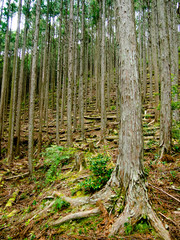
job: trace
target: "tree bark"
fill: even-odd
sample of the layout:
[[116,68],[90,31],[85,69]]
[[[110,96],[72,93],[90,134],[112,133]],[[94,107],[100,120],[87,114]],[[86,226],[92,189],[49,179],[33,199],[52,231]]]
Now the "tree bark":
[[60,89],[61,83],[61,73],[60,69],[61,70],[60,66],[61,60],[61,32],[62,18],[62,14],[63,0],[61,2],[60,10],[59,23],[59,28],[58,45],[58,52],[57,69],[57,83],[56,100],[56,144],[59,145],[59,117],[60,101],[60,93],[61,87]]
[[81,138],[84,139],[84,88],[83,84],[84,74],[84,36],[85,14],[85,2],[86,1],[82,0],[82,11],[81,28],[81,42],[80,59],[80,72],[79,89],[79,117],[81,132]]
[[152,3],[152,7],[151,16],[152,14],[151,21],[151,32],[152,50],[152,62],[154,70],[154,74],[155,90],[155,121],[157,121],[159,117],[159,110],[157,108],[159,104],[159,72],[157,56],[158,53],[156,37],[156,24],[155,18],[156,18],[155,14],[156,10],[156,0],[153,0]]
[[167,22],[166,16],[167,17],[166,9],[165,0],[159,0],[157,4],[158,12],[159,27],[160,47],[160,54],[161,60],[160,58],[161,70],[161,100],[160,121],[160,145],[162,149],[161,156],[161,158],[164,153],[169,153],[171,149],[171,124],[172,126],[171,117],[171,78],[170,69],[169,48],[168,35],[166,22]]
[[41,0],[37,0],[36,5],[36,20],[35,27],[34,40],[33,53],[32,64],[31,83],[30,99],[29,110],[29,124],[28,131],[29,129],[28,142],[28,155],[29,171],[32,176],[33,168],[32,164],[33,156],[33,144],[34,126],[34,116],[35,98],[36,80],[36,72],[37,56],[37,52],[39,33],[39,28],[40,14],[40,10]]
[[101,85],[101,136],[103,141],[105,137],[106,127],[106,116],[105,99],[105,70],[106,66],[105,57],[105,0],[103,0],[102,3],[102,34],[101,51]]
[[44,105],[45,101],[45,90],[47,78],[48,72],[48,58],[49,36],[49,0],[47,0],[47,5],[46,22],[45,40],[44,52],[43,61],[42,77],[40,89],[39,110],[39,128],[38,145],[38,150],[39,154],[41,152],[42,140],[43,121],[43,110],[45,109]]
[[7,90],[8,78],[8,60],[9,42],[9,20],[10,4],[11,0],[9,0],[8,3],[7,21],[7,25],[5,39],[4,60],[3,58],[3,72],[2,81],[1,90],[0,107],[0,157],[1,155],[1,144],[3,129],[4,122],[3,117],[4,110],[5,104],[5,98]]
[[[17,141],[16,154],[19,155],[20,153],[20,123],[21,111],[22,93],[23,86],[24,72],[25,54],[26,47],[26,43],[28,27],[28,21],[29,15],[26,15],[25,18],[25,26],[23,38],[22,56],[21,63],[20,71],[20,75],[18,89],[18,93],[17,108],[16,125],[16,131]],[[30,0],[28,0],[27,5],[27,13],[29,12],[30,4]]]
[[72,90],[73,72],[73,5],[74,1],[72,0],[70,0],[70,8],[69,25],[69,41],[68,58],[68,84],[67,101],[67,145],[70,147],[72,144],[72,107]]
[[13,149],[14,135],[15,117],[16,107],[17,89],[17,83],[18,65],[18,50],[19,40],[20,28],[21,12],[22,4],[22,0],[19,0],[18,13],[17,28],[16,35],[14,52],[13,67],[12,79],[11,88],[11,97],[10,104],[9,123],[9,127],[8,146],[8,160],[11,164],[13,157]]
[[119,24],[121,55],[121,109],[120,132],[119,156],[117,160],[116,167],[109,181],[109,185],[119,187],[125,195],[125,207],[123,211],[112,226],[110,232],[110,236],[115,234],[119,231],[121,234],[124,230],[124,225],[127,221],[133,225],[145,215],[162,237],[168,240],[170,239],[169,233],[165,229],[160,221],[152,209],[148,202],[148,198],[144,180],[142,164],[143,156],[143,142],[141,108],[141,99],[140,84],[138,70],[137,54],[136,50],[137,46],[136,39],[135,28],[134,7],[133,0],[116,0],[120,18]]
[[73,104],[73,123],[74,131],[77,127],[77,86],[78,70],[77,72],[78,64],[78,44],[79,28],[79,0],[78,0],[77,5],[77,14],[75,24],[75,35],[74,52],[74,87]]

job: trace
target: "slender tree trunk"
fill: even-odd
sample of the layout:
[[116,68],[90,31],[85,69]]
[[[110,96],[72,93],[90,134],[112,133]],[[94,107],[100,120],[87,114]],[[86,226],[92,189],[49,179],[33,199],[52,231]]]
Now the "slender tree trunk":
[[[179,75],[178,64],[178,35],[176,7],[176,5],[177,5],[175,0],[171,1],[167,1],[167,10],[168,24],[169,34],[170,54],[170,65],[171,69],[172,87],[172,99],[175,104],[178,102],[178,81]],[[173,109],[173,118],[177,123],[179,120],[179,111],[176,107],[176,109]]]
[[85,77],[85,113],[87,113],[87,108],[88,94],[88,64],[89,60],[88,49],[88,41],[87,41],[85,49],[85,64],[84,62],[85,66],[85,72],[84,77],[85,75],[84,79]]
[[159,71],[157,57],[157,49],[156,32],[155,15],[155,8],[156,0],[152,0],[152,8],[151,15],[152,13],[151,22],[151,32],[152,50],[152,62],[154,70],[154,74],[155,90],[155,121],[157,121],[159,117],[159,110],[158,112],[157,108],[159,104]]
[[[17,143],[16,154],[19,155],[20,153],[20,123],[21,111],[22,93],[23,88],[24,70],[25,57],[26,43],[27,35],[28,27],[27,29],[28,21],[28,15],[26,15],[25,20],[25,26],[23,38],[22,58],[21,61],[20,74],[18,90],[17,110],[16,123],[16,129]],[[28,0],[27,5],[27,12],[29,12],[30,2],[30,0]]]
[[56,144],[59,145],[59,117],[60,101],[59,103],[60,99],[61,79],[61,73],[60,69],[61,70],[60,66],[61,60],[61,32],[62,18],[62,14],[63,0],[61,2],[60,10],[59,23],[59,28],[58,45],[58,52],[57,69],[57,83],[56,100]]
[[143,79],[142,61],[142,52],[143,54],[142,45],[143,47],[142,40],[142,21],[141,10],[139,13],[140,17],[139,22],[139,70],[141,85],[143,81],[142,79]]
[[81,132],[81,138],[84,139],[84,88],[83,84],[84,74],[84,28],[85,22],[84,24],[85,18],[85,2],[86,1],[82,0],[82,11],[81,28],[81,42],[80,59],[80,72],[79,89],[79,117]]
[[44,51],[43,62],[43,64],[42,77],[40,89],[41,89],[40,93],[39,106],[39,128],[38,145],[38,153],[40,153],[41,152],[42,140],[43,121],[43,114],[45,98],[45,88],[47,79],[48,67],[48,55],[49,37],[49,4],[49,0],[47,2],[47,6],[46,23],[45,41]]
[[53,29],[52,33],[53,31],[52,37],[53,35],[52,40],[52,44],[51,57],[52,61],[51,68],[51,96],[52,102],[51,106],[52,112],[52,114],[55,108],[55,76],[56,68],[55,70],[56,60],[56,43],[54,38],[55,32],[55,20],[53,17]]
[[109,12],[108,27],[108,32],[109,38],[107,40],[107,45],[106,43],[107,49],[106,53],[107,63],[107,74],[106,72],[107,78],[106,76],[107,82],[107,100],[108,112],[110,109],[110,82],[111,68],[110,64],[111,60],[110,56],[111,48],[111,35],[110,20],[111,16],[110,15],[110,9]]
[[[67,52],[66,48],[64,48],[63,57],[63,79],[62,88],[62,92],[61,107],[61,118],[60,123],[62,126],[64,119],[64,109],[65,105],[66,89],[66,61],[67,63],[66,59],[67,57],[66,50]],[[67,45],[65,44],[67,44],[65,39],[63,39],[64,44],[67,48]]]
[[160,145],[162,148],[161,156],[165,153],[169,153],[171,149],[171,124],[172,126],[171,117],[171,83],[170,66],[169,61],[170,63],[169,54],[169,49],[168,34],[167,30],[166,19],[167,15],[166,10],[165,0],[159,0],[157,5],[158,9],[159,25],[160,49],[161,63],[161,100],[160,121]]
[[152,53],[151,38],[151,30],[150,32],[151,27],[151,23],[150,18],[151,18],[150,11],[150,0],[148,0],[148,65],[150,80],[150,91],[149,95],[150,99],[150,103],[152,104],[153,98],[153,89],[152,74]]
[[105,98],[105,68],[106,70],[105,61],[105,0],[103,0],[102,3],[102,35],[101,52],[102,56],[101,57],[101,136],[104,141],[106,129],[106,115]]
[[36,18],[35,27],[34,40],[33,53],[32,64],[31,83],[30,99],[29,112],[29,124],[28,128],[29,132],[28,139],[28,155],[29,171],[32,176],[33,168],[32,162],[33,158],[33,144],[34,126],[34,116],[35,98],[36,80],[36,73],[37,55],[37,51],[39,34],[39,30],[40,14],[40,10],[41,0],[37,0],[36,5]]
[[75,24],[75,35],[74,52],[74,87],[73,104],[73,121],[74,131],[77,127],[77,81],[78,73],[77,75],[78,61],[78,43],[79,27],[79,0],[78,0],[77,5],[77,14]]
[[146,25],[145,27],[146,22],[145,13],[143,8],[143,102],[145,102],[146,95],[147,89],[147,71],[146,56],[146,34],[145,36],[146,29]]
[[3,116],[5,104],[5,98],[7,90],[8,72],[8,60],[9,42],[9,21],[10,3],[11,1],[9,0],[8,3],[7,21],[7,25],[5,39],[4,60],[3,58],[3,72],[2,81],[1,90],[0,107],[0,157],[1,155],[1,145],[3,129],[4,122],[3,120]]
[[50,60],[51,56],[52,46],[51,41],[53,36],[51,34],[51,28],[49,23],[49,32],[48,47],[48,51],[47,66],[46,75],[47,75],[46,79],[45,88],[44,105],[45,118],[46,132],[48,138],[48,114],[49,98],[49,89],[50,73],[50,66],[51,58]]
[[99,29],[100,25],[99,22],[96,27],[96,40],[95,55],[95,74],[96,90],[96,108],[99,112],[100,106],[100,101],[99,97],[100,99],[99,88],[100,90],[99,83],[99,75],[100,59],[100,49],[99,45],[100,39],[100,33]]
[[17,27],[14,52],[13,69],[12,79],[11,90],[11,98],[10,105],[9,124],[9,128],[8,147],[8,160],[11,164],[13,157],[13,151],[14,133],[15,118],[16,106],[17,88],[17,87],[18,61],[18,50],[19,40],[20,28],[21,12],[22,4],[22,0],[19,0],[18,13]]
[[62,126],[64,119],[64,110],[66,102],[66,82],[68,75],[68,45],[68,31],[67,24],[68,26],[67,17],[67,1],[64,1],[65,9],[66,13],[65,18],[65,32],[63,41],[64,41],[63,45],[64,47],[64,51],[63,55],[64,53],[63,66],[63,80],[62,93],[61,110],[61,122],[60,122]]
[[91,53],[90,56],[90,98],[89,105],[91,101],[92,103],[93,91],[93,55],[94,57],[93,52],[93,25],[92,27],[91,38],[90,53]]
[[73,6],[74,0],[70,0],[70,8],[69,25],[69,41],[68,58],[68,80],[67,105],[67,145],[70,146],[72,145],[72,90],[73,72]]

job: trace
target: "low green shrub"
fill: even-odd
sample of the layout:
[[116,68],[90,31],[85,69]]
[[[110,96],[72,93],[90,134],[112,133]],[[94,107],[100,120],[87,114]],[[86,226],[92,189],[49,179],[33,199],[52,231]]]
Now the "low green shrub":
[[111,175],[112,171],[112,169],[108,169],[107,164],[109,160],[109,157],[101,154],[100,154],[96,157],[94,157],[90,159],[90,164],[89,168],[93,174],[84,181],[80,183],[79,184],[79,189],[83,190],[86,192],[93,192],[98,190],[102,188],[106,183],[109,179]]
[[70,205],[70,203],[61,198],[57,198],[55,201],[55,203],[53,205],[53,209],[55,212],[59,212],[58,211],[69,207]]
[[58,146],[54,145],[50,147],[46,149],[47,150],[43,153],[41,154],[43,155],[45,159],[44,164],[44,168],[46,172],[45,177],[45,182],[47,183],[55,181],[55,180],[59,175],[61,171],[61,167],[65,165],[69,164],[72,159],[75,150],[71,148],[65,148],[61,146]]

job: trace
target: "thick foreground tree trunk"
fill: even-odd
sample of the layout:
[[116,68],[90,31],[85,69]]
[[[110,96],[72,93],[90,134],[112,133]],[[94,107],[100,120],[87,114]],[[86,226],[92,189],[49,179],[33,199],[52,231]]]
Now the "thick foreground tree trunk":
[[122,188],[125,195],[125,206],[124,210],[114,223],[110,231],[110,235],[113,235],[120,231],[120,232],[124,232],[124,223],[129,222],[133,225],[144,216],[146,216],[148,220],[164,239],[170,239],[169,233],[165,229],[148,202],[148,198],[143,175],[142,161],[143,159],[143,147],[141,113],[141,99],[140,84],[138,72],[138,64],[137,60],[136,43],[135,24],[133,4],[133,0],[116,0],[120,17],[120,21],[118,21],[120,34],[121,62],[121,80],[120,84],[121,94],[121,110],[119,155],[117,161],[116,167],[109,182],[110,186],[116,186]]

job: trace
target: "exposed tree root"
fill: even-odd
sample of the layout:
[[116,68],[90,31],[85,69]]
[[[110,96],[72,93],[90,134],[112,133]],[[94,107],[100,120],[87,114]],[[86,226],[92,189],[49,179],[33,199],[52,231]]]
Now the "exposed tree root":
[[50,226],[60,225],[68,221],[73,220],[84,218],[85,218],[99,214],[101,211],[99,207],[95,208],[91,210],[79,212],[72,214],[70,214],[66,216],[61,219],[54,222],[50,222],[49,225]]
[[123,232],[124,234],[124,223],[129,222],[132,226],[136,224],[141,218],[145,218],[146,217],[147,219],[155,229],[160,236],[165,240],[169,240],[171,239],[169,233],[165,228],[162,223],[153,210],[148,201],[148,198],[146,190],[145,185],[140,179],[138,182],[131,183],[127,192],[126,199],[126,204],[123,212],[122,213],[116,220],[112,226],[110,230],[109,236],[113,236],[118,233],[122,234]]
[[90,197],[85,197],[71,198],[64,195],[62,195],[62,193],[55,191],[53,193],[54,196],[61,197],[66,201],[68,202],[73,206],[81,206],[89,203],[89,201]]
[[[162,223],[153,210],[149,203],[146,189],[144,181],[140,178],[137,179],[135,179],[130,183],[125,195],[125,206],[124,210],[121,214],[115,221],[111,227],[109,231],[109,236],[113,236],[118,233],[123,234],[124,232],[124,225],[127,221],[133,226],[142,218],[146,218],[154,228],[161,237],[165,240],[171,240],[169,233],[165,228]],[[67,197],[63,196],[64,199],[69,202],[73,205],[80,206],[86,204],[93,204],[99,202],[97,201],[102,201],[104,205],[109,204],[109,201],[114,193],[113,188],[116,187],[120,188],[119,184],[120,182],[116,174],[116,169],[113,173],[111,178],[104,188],[90,197],[78,198],[74,199]],[[102,212],[101,206],[98,207],[91,210],[79,212],[72,214],[66,216],[61,219],[56,221],[49,224],[51,226],[59,225],[63,223],[68,221],[73,220],[84,218],[92,216]]]

